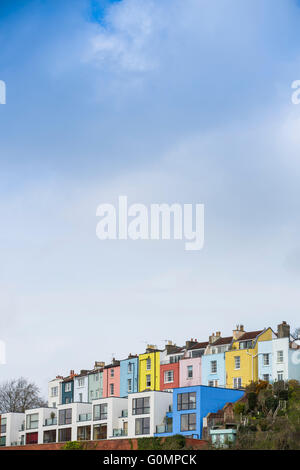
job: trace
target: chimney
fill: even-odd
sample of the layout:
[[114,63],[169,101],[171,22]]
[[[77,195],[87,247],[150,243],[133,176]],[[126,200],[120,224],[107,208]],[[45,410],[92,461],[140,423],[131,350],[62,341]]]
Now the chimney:
[[148,344],[146,350],[147,353],[151,353],[152,351],[157,349],[157,346],[152,344]]
[[209,336],[209,344],[213,344],[218,338],[213,332],[211,336]]
[[219,330],[217,333],[216,331],[216,335],[219,339],[221,337],[221,333]]
[[99,361],[95,361],[94,368],[95,369],[103,368],[105,366],[105,362]]
[[194,341],[192,337],[190,340],[191,341],[186,341],[186,349],[191,349],[189,348],[197,343],[197,342],[195,339]]
[[72,379],[75,375],[74,370],[70,370],[70,376]]
[[242,325],[237,325],[235,330],[233,330],[233,338],[234,340],[238,340],[244,333],[244,326]]
[[283,338],[288,337],[289,339],[290,335],[290,325],[285,321],[282,322],[282,323],[277,326],[277,332],[278,338]]

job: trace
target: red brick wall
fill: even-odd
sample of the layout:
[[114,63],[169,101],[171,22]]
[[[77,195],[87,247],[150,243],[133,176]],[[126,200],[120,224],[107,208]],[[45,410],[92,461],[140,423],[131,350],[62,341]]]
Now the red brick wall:
[[[162,391],[167,389],[178,388],[179,386],[179,363],[173,363],[171,364],[162,364],[160,367],[160,388]],[[164,384],[164,372],[169,370],[173,370],[174,372],[174,381],[171,383]]]
[[[138,448],[137,439],[117,439],[115,440],[111,440],[91,441],[87,442],[87,448],[94,450],[137,450]],[[65,444],[61,443],[54,443],[52,444],[35,444],[23,446],[5,447],[1,447],[0,450],[59,450]],[[206,441],[188,438],[186,438],[186,446],[196,450],[204,448],[207,445]]]

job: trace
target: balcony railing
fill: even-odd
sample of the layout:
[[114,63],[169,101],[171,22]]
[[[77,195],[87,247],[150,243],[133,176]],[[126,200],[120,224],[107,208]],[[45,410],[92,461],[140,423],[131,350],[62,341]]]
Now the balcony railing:
[[156,426],[156,433],[171,433],[173,432],[173,428],[172,425],[168,424],[169,425],[160,425]]
[[77,421],[80,422],[87,421],[91,421],[92,419],[92,413],[88,413],[86,414],[79,414],[78,419]]
[[113,429],[113,437],[116,437],[127,436],[128,434],[127,430],[123,429]]
[[121,415],[122,418],[127,418],[128,416],[128,411],[129,410],[126,409],[122,410]]
[[56,425],[57,423],[57,418],[48,418],[50,419],[45,419],[44,427],[45,426],[49,426]]

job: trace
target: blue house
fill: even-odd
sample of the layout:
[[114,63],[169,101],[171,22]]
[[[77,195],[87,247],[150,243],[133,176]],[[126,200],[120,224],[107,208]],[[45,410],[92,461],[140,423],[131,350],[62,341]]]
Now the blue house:
[[258,376],[259,380],[261,380],[269,382],[273,382],[273,348],[272,341],[262,341],[258,343]]
[[220,332],[217,332],[215,337],[214,333],[209,339],[209,344],[205,353],[202,357],[202,379],[201,384],[204,385],[218,387],[226,387],[226,377],[225,356],[225,352],[229,350],[233,339],[233,337],[226,337],[222,338]]
[[194,386],[177,388],[173,390],[173,411],[166,413],[166,425],[163,433],[160,425],[155,436],[160,437],[180,434],[196,438],[201,439],[202,435],[203,419],[210,412],[215,412],[224,407],[227,402],[235,402],[245,395],[243,391],[235,389],[229,389],[199,385],[200,386]]
[[120,397],[125,397],[129,394],[138,392],[139,382],[138,380],[139,362],[138,356],[129,355],[127,359],[120,361]]
[[225,353],[220,353],[218,354],[210,354],[202,356],[202,385],[212,386],[219,387],[226,387],[226,378],[225,357]]
[[71,403],[74,401],[74,379],[69,377],[65,379],[64,379],[62,383],[61,384],[62,389],[61,392],[62,400],[62,404],[66,404]]

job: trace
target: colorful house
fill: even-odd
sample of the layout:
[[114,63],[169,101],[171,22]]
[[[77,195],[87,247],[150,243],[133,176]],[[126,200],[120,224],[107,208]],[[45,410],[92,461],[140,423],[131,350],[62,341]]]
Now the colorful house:
[[[173,402],[172,411],[166,413],[165,422],[168,422],[168,426],[165,428],[165,432],[158,432],[154,435],[160,437],[180,434],[193,437],[198,439],[202,438],[203,419],[210,412],[216,412],[228,402],[236,402],[244,395],[244,391],[221,388],[202,386],[195,386],[178,388],[173,390]],[[157,431],[161,431],[162,427],[158,426]]]
[[179,362],[182,358],[184,354],[184,348],[178,346],[169,341],[165,349],[161,354],[160,373],[160,390],[165,391],[171,390],[179,387]]
[[135,393],[139,391],[139,383],[138,379],[139,367],[139,360],[137,355],[133,355],[129,354],[128,358],[120,361],[120,397],[125,397],[131,393]]
[[108,365],[103,368],[103,396],[104,398],[113,396],[118,397],[120,396],[120,361],[113,359],[112,364]]
[[74,401],[74,376],[75,378],[74,370],[70,370],[70,375],[62,380],[61,385],[61,403],[64,404],[73,403]]
[[225,353],[226,381],[226,386],[232,388],[241,388],[246,386],[252,382],[258,380],[258,343],[265,341],[269,341],[276,337],[271,328],[264,329],[259,331],[245,332],[243,325],[238,326],[233,332],[233,340],[230,350]]
[[202,356],[202,360],[201,364],[202,368],[202,383],[203,385],[219,387],[226,387],[226,379],[225,356],[225,352],[229,350],[233,339],[233,337],[226,337],[222,338],[220,332],[217,332],[215,336],[214,333],[210,338],[208,346],[206,350],[205,355]]
[[88,397],[89,397],[88,401],[91,402],[96,399],[102,398],[103,396],[103,369],[106,363],[102,362],[95,362],[94,370],[90,371],[88,375]]
[[78,373],[78,375],[74,377],[74,402],[86,403],[89,401],[88,386],[88,381],[89,383],[88,376],[88,370],[81,370],[79,375]]
[[183,358],[179,361],[180,379],[180,387],[187,387],[197,385],[201,385],[202,381],[202,358],[208,345],[208,342],[204,342],[200,343],[196,341],[192,340],[186,342],[186,350]]
[[290,334],[290,326],[285,322],[283,322],[277,326],[277,336],[270,341],[259,342],[258,349],[259,379],[270,382],[278,381],[282,380],[286,381],[291,380],[300,380],[300,350],[295,340]]
[[153,345],[147,345],[146,353],[139,355],[139,390],[140,392],[148,390],[160,390],[160,356],[161,350],[159,350]]

